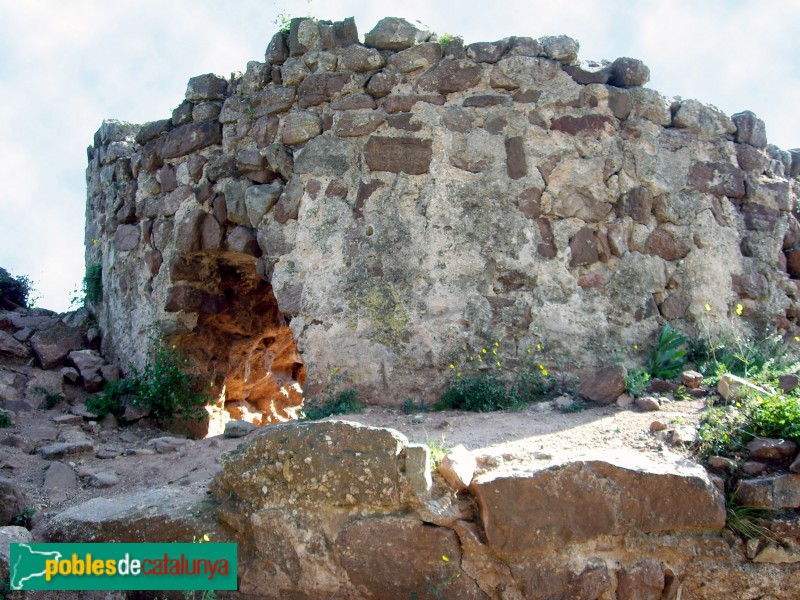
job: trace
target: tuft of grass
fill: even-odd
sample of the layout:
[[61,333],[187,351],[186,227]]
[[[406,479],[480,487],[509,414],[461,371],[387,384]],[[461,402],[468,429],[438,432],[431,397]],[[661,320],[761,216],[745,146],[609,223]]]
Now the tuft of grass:
[[688,338],[681,332],[673,328],[667,323],[663,327],[659,335],[656,346],[652,352],[649,361],[649,372],[652,377],[668,380],[678,377],[686,365],[688,349]]
[[588,403],[582,399],[576,398],[571,403],[566,405],[559,410],[563,413],[572,413],[581,412],[589,407]]
[[772,533],[762,522],[769,519],[775,511],[771,509],[750,507],[741,505],[736,502],[736,495],[734,492],[726,501],[726,526],[732,531],[744,539],[748,540],[753,539],[769,540],[777,543]]

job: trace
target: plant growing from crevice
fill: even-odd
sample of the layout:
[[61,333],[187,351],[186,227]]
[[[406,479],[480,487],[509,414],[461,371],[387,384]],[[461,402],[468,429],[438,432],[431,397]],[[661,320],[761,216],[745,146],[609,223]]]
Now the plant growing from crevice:
[[23,508],[22,512],[13,519],[11,524],[17,526],[23,527],[31,531],[33,524],[33,519],[36,513],[35,507],[28,506]]
[[8,428],[14,426],[12,421],[9,413],[4,410],[0,409],[0,428]]
[[440,463],[449,451],[449,447],[446,447],[444,435],[438,440],[429,440],[426,444],[429,450],[429,465],[432,471],[435,471]]
[[337,414],[358,413],[364,411],[364,406],[358,401],[358,391],[350,389],[343,390],[337,389],[345,380],[345,376],[337,367],[329,372],[329,380],[326,386],[322,397],[308,399],[304,400],[303,412],[304,418],[308,420],[319,420]]
[[102,265],[98,264],[91,264],[86,268],[86,272],[80,288],[73,291],[70,297],[70,307],[75,309],[85,307],[89,305],[97,306],[101,302],[103,293],[102,284]]
[[736,501],[736,494],[735,492],[726,499],[726,526],[737,535],[746,540],[755,539],[767,540],[777,543],[772,533],[764,524],[775,512],[773,509],[761,508],[739,505]]

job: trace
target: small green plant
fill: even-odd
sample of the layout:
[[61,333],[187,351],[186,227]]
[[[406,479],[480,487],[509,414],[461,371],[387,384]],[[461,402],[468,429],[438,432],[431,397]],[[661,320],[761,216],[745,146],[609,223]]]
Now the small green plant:
[[13,519],[12,524],[18,526],[23,527],[30,530],[33,524],[33,519],[36,513],[35,508],[29,506],[23,508],[22,513],[18,515]]
[[650,374],[646,369],[639,367],[628,371],[625,381],[626,387],[626,392],[630,395],[637,398],[643,396],[646,392],[651,379]]
[[657,344],[650,357],[649,368],[650,375],[655,378],[668,380],[676,378],[685,367],[686,361],[688,338],[682,333],[674,329],[667,323],[663,327],[658,338]]
[[336,414],[358,413],[363,411],[364,407],[358,400],[358,392],[354,390],[337,390],[338,386],[345,380],[344,376],[337,367],[330,371],[330,379],[324,391],[325,395],[321,398],[308,399],[304,403],[303,411],[306,419],[311,420],[318,420]]
[[8,428],[13,426],[13,424],[9,413],[1,409],[0,410],[0,428]]
[[33,391],[39,395],[44,396],[44,399],[40,407],[41,408],[47,410],[51,410],[60,403],[65,401],[65,397],[61,394],[50,392],[37,386]]
[[444,436],[439,440],[430,440],[426,443],[429,449],[429,461],[431,470],[435,471],[439,464],[446,455],[449,449],[445,444]]
[[110,414],[120,418],[124,412],[124,401],[128,396],[132,400],[136,392],[136,388],[137,382],[131,379],[121,379],[107,382],[102,390],[88,398],[85,403],[88,411],[101,417]]
[[[466,346],[461,349],[462,357],[458,359],[458,352],[450,364],[451,376],[435,407],[438,410],[456,409],[477,412],[487,412],[499,410],[519,410],[530,402],[544,400],[561,389],[558,381],[543,364],[538,364],[529,348],[523,361],[512,357],[508,359],[503,356],[500,342],[496,341],[475,351]],[[508,363],[515,366],[511,368],[507,367]]]
[[588,408],[588,404],[584,400],[576,398],[570,403],[560,408],[561,413],[573,413],[580,412]]
[[87,304],[96,305],[102,300],[102,265],[98,264],[93,264],[88,266],[80,288],[73,290],[70,299],[70,308],[81,308],[86,306]]
[[406,398],[403,402],[402,409],[404,414],[411,414],[417,411],[417,406],[413,398]]
[[168,347],[162,339],[152,342],[150,355],[143,371],[139,373],[134,368],[132,377],[136,382],[133,403],[148,409],[153,417],[162,424],[176,418],[201,419],[205,414],[203,408],[211,399],[202,376],[188,371],[188,361],[175,345]]

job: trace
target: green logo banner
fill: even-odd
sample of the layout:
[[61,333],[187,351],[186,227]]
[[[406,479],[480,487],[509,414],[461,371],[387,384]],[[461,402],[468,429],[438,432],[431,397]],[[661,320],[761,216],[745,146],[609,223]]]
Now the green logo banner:
[[237,586],[237,546],[233,543],[11,543],[10,548],[10,586],[12,590],[235,590]]

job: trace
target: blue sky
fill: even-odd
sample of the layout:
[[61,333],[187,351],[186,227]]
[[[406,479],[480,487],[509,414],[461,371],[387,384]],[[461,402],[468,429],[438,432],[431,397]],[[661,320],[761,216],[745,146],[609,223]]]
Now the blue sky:
[[536,0],[495,2],[460,0],[457,5],[418,0],[396,2],[335,0],[294,2],[237,0],[0,0],[0,182],[0,265],[16,275],[27,274],[36,281],[41,306],[64,311],[83,274],[86,148],[104,117],[140,122],[165,118],[182,99],[188,78],[201,73],[243,71],[250,60],[262,60],[279,13],[335,20],[354,15],[361,37],[386,15],[421,20],[435,32],[462,35],[467,42],[489,41],[516,34],[536,37],[566,33],[581,42],[581,59],[594,60],[630,56],[642,59],[652,69],[650,86],[670,97],[677,95],[713,104],[730,114],[749,108],[766,121],[769,141],[786,149],[800,146],[800,118],[796,107],[800,92],[800,39],[795,30],[800,20],[800,2],[789,0],[756,1],[630,0],[557,2]]

